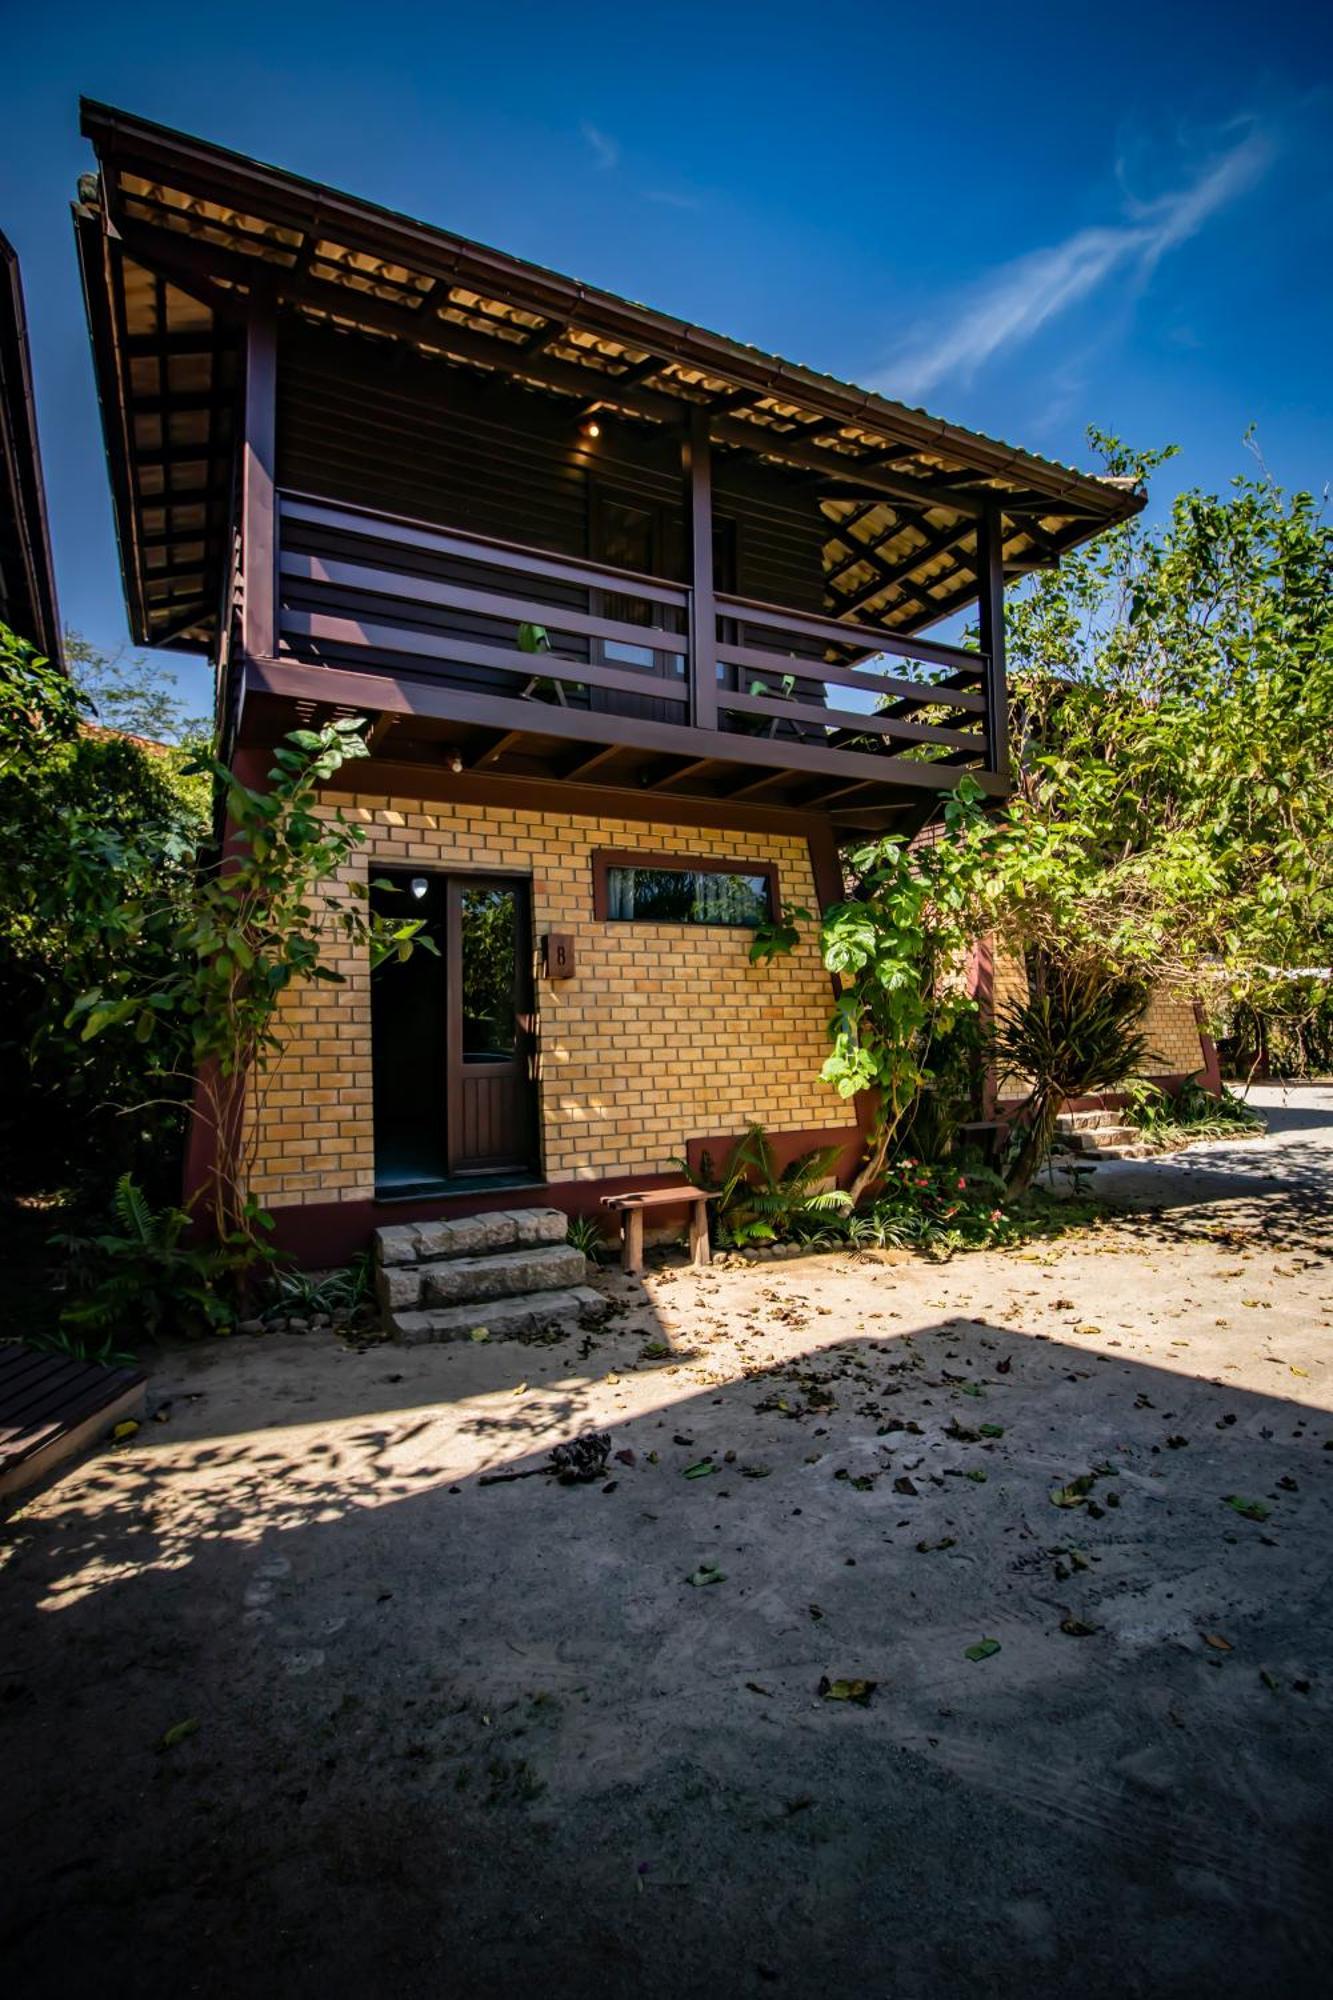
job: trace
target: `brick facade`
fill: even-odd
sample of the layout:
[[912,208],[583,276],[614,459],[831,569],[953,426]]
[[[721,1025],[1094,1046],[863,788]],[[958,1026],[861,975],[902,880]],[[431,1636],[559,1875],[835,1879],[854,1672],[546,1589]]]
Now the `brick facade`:
[[[738,1133],[756,1119],[774,1133],[855,1128],[855,1109],[819,1080],[832,997],[812,926],[792,954],[761,968],[748,964],[749,931],[649,923],[599,923],[594,918],[592,853],[604,848],[776,864],[784,901],[817,908],[809,847],[799,835],[704,829],[650,822],[400,798],[358,797],[342,808],[369,836],[333,893],[390,865],[454,871],[518,870],[531,877],[534,947],[549,929],[574,935],[577,971],[568,981],[535,980],[539,1028],[539,1100],[543,1171],[552,1183],[671,1171],[668,1161],[693,1139]],[[289,993],[279,1019],[284,1051],[253,1111],[252,1191],[272,1209],[374,1197],[369,968],[360,954],[333,952],[328,961],[346,976],[344,985],[302,986]]]

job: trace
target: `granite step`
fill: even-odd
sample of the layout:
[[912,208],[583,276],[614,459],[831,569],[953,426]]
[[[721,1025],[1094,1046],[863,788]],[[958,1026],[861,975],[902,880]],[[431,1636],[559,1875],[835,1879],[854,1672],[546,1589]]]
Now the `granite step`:
[[550,1207],[530,1207],[385,1227],[374,1232],[375,1262],[382,1267],[398,1267],[565,1242],[569,1220],[562,1210]]
[[1141,1142],[1141,1134],[1135,1127],[1118,1124],[1091,1129],[1078,1129],[1061,1135],[1069,1146],[1077,1152],[1094,1155],[1115,1148],[1130,1146]]
[[1122,1113],[1112,1109],[1089,1109],[1085,1110],[1060,1112],[1057,1117],[1056,1129],[1063,1135],[1116,1127],[1122,1123]]
[[568,1288],[540,1291],[482,1302],[389,1314],[389,1322],[396,1336],[407,1345],[471,1340],[484,1332],[487,1339],[524,1338],[556,1330],[571,1331],[576,1327],[605,1319],[611,1308],[611,1301],[589,1285],[576,1285]]
[[457,1306],[581,1285],[587,1277],[587,1263],[582,1252],[562,1241],[468,1256],[457,1255],[410,1264],[381,1266],[377,1273],[377,1290],[382,1310],[388,1318],[422,1309]]

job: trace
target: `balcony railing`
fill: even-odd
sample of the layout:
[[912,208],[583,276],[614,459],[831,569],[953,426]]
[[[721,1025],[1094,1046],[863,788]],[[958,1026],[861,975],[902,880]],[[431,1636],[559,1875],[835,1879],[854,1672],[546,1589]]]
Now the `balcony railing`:
[[390,675],[401,705],[435,716],[539,736],[564,735],[767,765],[939,785],[967,766],[997,772],[1003,732],[992,711],[985,655],[720,593],[713,596],[713,630],[699,630],[699,601],[689,588],[657,578],[301,495],[279,494],[276,657],[329,670],[329,699],[347,700],[346,676]]

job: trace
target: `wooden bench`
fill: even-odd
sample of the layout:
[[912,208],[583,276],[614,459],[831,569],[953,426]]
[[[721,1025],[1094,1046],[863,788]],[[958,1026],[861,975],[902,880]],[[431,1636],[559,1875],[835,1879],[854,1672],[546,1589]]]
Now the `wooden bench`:
[[703,1266],[711,1263],[707,1205],[718,1198],[717,1194],[688,1186],[674,1186],[601,1197],[601,1205],[620,1215],[622,1227],[622,1268],[628,1275],[641,1275],[643,1268],[643,1212],[645,1208],[675,1205],[690,1206],[689,1242],[692,1263]]

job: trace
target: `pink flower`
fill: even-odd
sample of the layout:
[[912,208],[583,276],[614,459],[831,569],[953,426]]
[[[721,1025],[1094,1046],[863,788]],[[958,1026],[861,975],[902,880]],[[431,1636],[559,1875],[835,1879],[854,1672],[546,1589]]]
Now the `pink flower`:
[[997,1222],[1003,1218],[1003,1213],[1002,1209],[997,1208],[990,1211],[990,1218],[993,1222]]
[[961,1191],[965,1189],[967,1185],[965,1177],[959,1176],[957,1180],[957,1189]]

